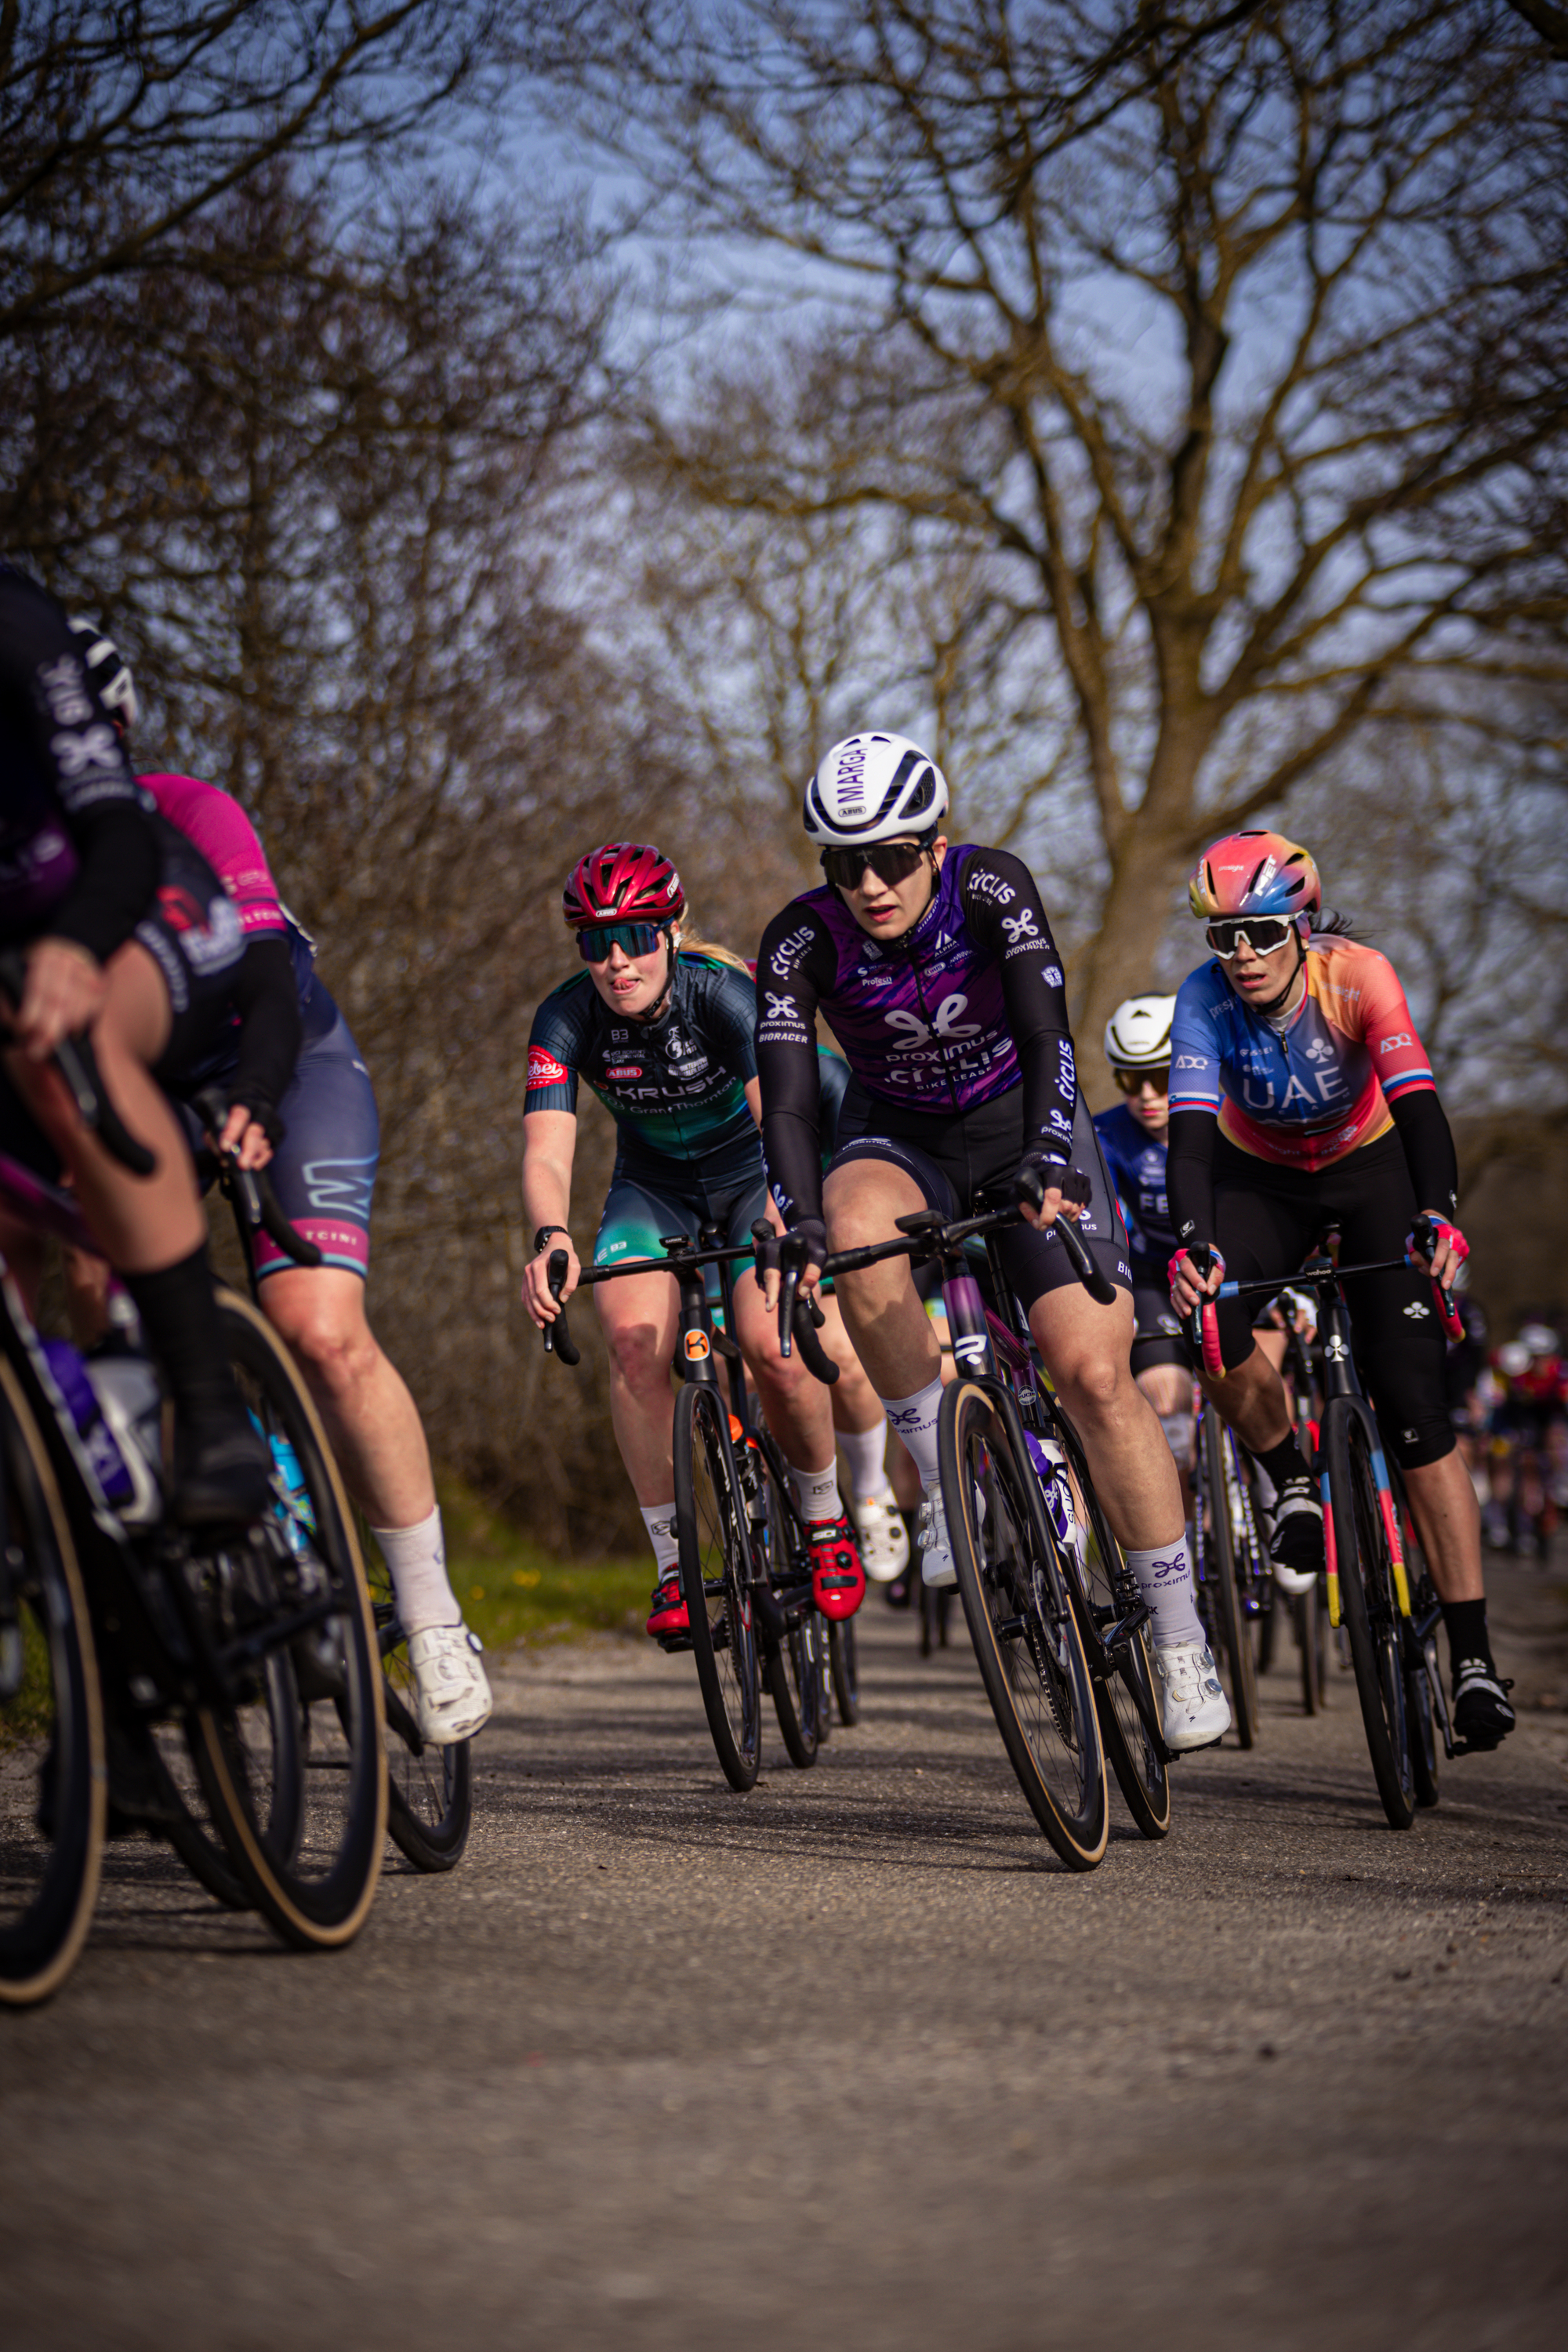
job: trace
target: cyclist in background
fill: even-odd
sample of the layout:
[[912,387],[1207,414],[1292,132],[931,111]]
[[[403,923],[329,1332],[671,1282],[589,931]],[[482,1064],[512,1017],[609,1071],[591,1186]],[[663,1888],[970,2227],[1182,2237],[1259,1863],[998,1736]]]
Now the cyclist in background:
[[[188,1527],[244,1523],[267,1509],[270,1493],[267,1454],[247,1418],[225,1349],[207,1257],[205,1225],[185,1142],[155,1079],[167,1055],[201,1042],[244,996],[240,926],[216,879],[190,846],[163,842],[141,804],[108,708],[91,683],[61,607],[21,572],[0,563],[0,942],[24,950],[27,973],[22,1003],[11,1014],[0,1089],[0,1149],[52,1181],[68,1170],[88,1221],[130,1291],[174,1409],[171,1514]],[[65,1036],[89,1031],[106,1090],[131,1129],[156,1158],[150,1177],[131,1176],[84,1126],[52,1055]],[[6,1220],[5,1252],[25,1264],[28,1239]],[[258,1110],[267,1074],[252,1062]]]
[[[1188,892],[1214,956],[1184,982],[1175,1008],[1168,1180],[1178,1248],[1170,1268],[1173,1303],[1184,1317],[1229,1274],[1243,1279],[1296,1266],[1333,1221],[1348,1262],[1405,1256],[1409,1269],[1346,1285],[1359,1348],[1384,1442],[1400,1464],[1448,1634],[1458,1736],[1472,1748],[1495,1747],[1515,1724],[1488,1639],[1477,1496],[1458,1451],[1444,1390],[1445,1340],[1426,1276],[1452,1280],[1468,1252],[1456,1222],[1458,1159],[1427,1061],[1394,969],[1380,954],[1346,936],[1342,918],[1323,922],[1319,873],[1309,852],[1274,833],[1250,830],[1216,842],[1201,858]],[[1268,1474],[1278,1492],[1272,1554],[1300,1572],[1317,1572],[1324,1559],[1321,1505],[1291,1426],[1279,1374],[1255,1342],[1247,1307],[1232,1299],[1216,1310],[1225,1374],[1203,1380],[1209,1399]],[[1431,1260],[1418,1255],[1412,1227],[1424,1212],[1437,1235]]]
[[[682,937],[685,897],[675,866],[652,845],[609,843],[586,853],[567,878],[563,910],[587,969],[547,996],[535,1013],[530,1041],[521,1188],[535,1253],[522,1280],[522,1305],[542,1329],[561,1311],[549,1288],[548,1257],[558,1249],[569,1261],[561,1304],[572,1297],[582,1269],[568,1230],[579,1080],[585,1080],[617,1123],[617,1156],[595,1246],[595,1265],[661,1255],[660,1237],[716,1223],[731,1245],[751,1243],[752,1223],[770,1215],[759,1126],[754,982],[739,959]],[[657,1272],[597,1286],[595,1301],[610,1354],[612,1422],[655,1554],[657,1580],[647,1631],[667,1643],[689,1635],[675,1523],[671,1367],[679,1319],[677,1284]],[[784,1452],[812,1550],[814,1596],[830,1619],[851,1616],[865,1594],[865,1575],[838,1491],[830,1392],[806,1372],[797,1352],[786,1363],[759,1285],[742,1276],[734,1283],[735,1334],[769,1426]],[[814,1095],[822,1081],[813,1051]]]
[[[762,999],[757,1035],[768,1163],[780,1209],[808,1245],[810,1284],[829,1251],[886,1241],[900,1216],[934,1209],[949,1219],[964,1213],[981,1186],[1005,1181],[1024,1204],[1024,1224],[1000,1234],[1001,1255],[1050,1376],[1077,1427],[1103,1503],[1150,1610],[1165,1738],[1173,1750],[1212,1744],[1229,1724],[1229,1711],[1196,1613],[1177,1475],[1153,1412],[1131,1377],[1131,1278],[1113,1192],[1078,1083],[1060,963],[1032,874],[1008,852],[949,845],[941,828],[950,795],[941,770],[909,740],[879,731],[852,736],[828,751],[805,793],[805,830],[821,852],[825,884],[794,899],[766,927],[759,958]],[[937,1587],[956,1581],[937,1462],[941,1353],[907,1261],[899,1258],[838,1279],[847,1328],[894,1428],[916,1460],[925,1494],[921,1520],[923,1580]],[[823,1184],[814,1037],[819,1006],[855,1073],[839,1119],[837,1150]],[[1079,1285],[1052,1225],[1064,1207],[1080,1219],[1088,1248],[1121,1297],[1102,1307]]]
[[[491,1713],[489,1682],[447,1575],[443,1532],[425,1433],[412,1395],[370,1329],[365,1308],[370,1213],[379,1150],[378,1111],[370,1077],[344,1018],[315,971],[313,944],[282,906],[260,842],[238,803],[216,786],[182,775],[153,773],[138,778],[148,805],[204,855],[237,909],[247,965],[273,974],[272,1004],[279,999],[289,1014],[294,1048],[286,1089],[237,1135],[232,1114],[226,1130],[244,1166],[266,1167],[284,1214],[323,1255],[320,1268],[299,1267],[263,1232],[251,1241],[261,1308],[296,1357],[321,1415],[350,1493],[366,1517],[388,1565],[415,1681],[419,1735],[434,1746],[473,1737]],[[167,1057],[159,1073],[166,1090],[184,1104],[209,1086],[239,1101],[247,1096],[237,1074],[241,1034],[230,1024],[201,1050]],[[132,676],[110,640],[84,621],[70,624],[89,674],[111,698],[122,736],[137,718]],[[191,1141],[211,1181],[212,1166],[195,1111],[188,1114]],[[95,1285],[87,1261],[75,1270],[84,1290]],[[251,1047],[255,1016],[246,1023],[245,1050]]]

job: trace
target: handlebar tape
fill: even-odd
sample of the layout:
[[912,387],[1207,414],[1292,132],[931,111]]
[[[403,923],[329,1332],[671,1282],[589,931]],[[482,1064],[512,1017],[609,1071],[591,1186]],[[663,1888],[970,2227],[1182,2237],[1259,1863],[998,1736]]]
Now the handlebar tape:
[[807,1370],[819,1382],[831,1386],[840,1378],[838,1364],[827,1355],[816,1336],[816,1329],[826,1320],[816,1305],[796,1296],[792,1320],[793,1334],[799,1345],[802,1359]]
[[[546,1353],[555,1353],[563,1364],[573,1368],[580,1362],[580,1352],[571,1339],[567,1325],[566,1309],[563,1307],[555,1323],[544,1327],[542,1336]],[[559,1302],[569,1267],[569,1257],[563,1250],[551,1253],[547,1265],[548,1285],[552,1296]]]
[[1058,1217],[1054,1229],[1060,1234],[1069,1264],[1089,1295],[1100,1304],[1107,1306],[1113,1304],[1116,1297],[1115,1287],[1093,1259],[1070,1218]]

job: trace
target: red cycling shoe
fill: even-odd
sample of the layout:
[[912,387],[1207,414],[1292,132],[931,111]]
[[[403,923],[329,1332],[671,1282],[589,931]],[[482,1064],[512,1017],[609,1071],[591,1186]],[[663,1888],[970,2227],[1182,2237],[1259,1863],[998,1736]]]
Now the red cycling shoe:
[[834,1520],[811,1523],[806,1531],[812,1556],[813,1594],[817,1606],[829,1620],[841,1622],[858,1612],[866,1592],[867,1581],[851,1522],[846,1515]]
[[647,1622],[647,1632],[653,1638],[664,1640],[671,1636],[689,1634],[689,1622],[679,1569],[675,1567],[657,1586],[653,1594],[651,1611]]

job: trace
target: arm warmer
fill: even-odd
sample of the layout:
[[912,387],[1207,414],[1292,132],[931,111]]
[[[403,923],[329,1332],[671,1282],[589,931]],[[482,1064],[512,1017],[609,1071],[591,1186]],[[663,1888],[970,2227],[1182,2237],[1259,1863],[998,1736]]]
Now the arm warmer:
[[1026,1146],[1066,1166],[1070,1161],[1078,1087],[1062,969],[1034,877],[1024,862],[1006,851],[978,848],[969,859],[963,880],[964,923],[974,941],[991,953],[1000,967],[1006,1017],[1018,1056],[1023,1090]]
[[72,819],[71,830],[81,857],[77,879],[65,898],[46,921],[45,935],[66,939],[86,949],[101,964],[132,936],[136,924],[153,901],[159,877],[158,845],[151,824],[139,806],[115,803]]
[[1206,1108],[1173,1111],[1169,1121],[1166,1173],[1167,1200],[1172,1226],[1181,1248],[1216,1244],[1213,1171],[1214,1147],[1220,1129],[1217,1114]]
[[1401,1141],[1419,1209],[1456,1214],[1458,1179],[1457,1155],[1450,1128],[1436,1092],[1427,1086],[1400,1093],[1389,1105]]
[[[771,1189],[787,1226],[793,1228],[803,1215],[821,1219],[822,1184],[820,1139],[821,1092],[815,1037],[815,1016],[820,997],[831,985],[837,961],[831,937],[798,902],[792,902],[768,923],[760,947],[756,1051],[763,1107],[763,1140]],[[783,943],[809,927],[814,934],[803,953],[794,950],[783,963],[787,971],[787,995],[762,983]],[[762,1009],[769,1003],[790,1007],[788,1013],[768,1013]]]
[[232,996],[242,1024],[236,1070],[229,1089],[231,1102],[243,1104],[276,1147],[285,1133],[277,1108],[292,1079],[303,1034],[297,989],[287,940],[273,933],[250,940],[233,984]]

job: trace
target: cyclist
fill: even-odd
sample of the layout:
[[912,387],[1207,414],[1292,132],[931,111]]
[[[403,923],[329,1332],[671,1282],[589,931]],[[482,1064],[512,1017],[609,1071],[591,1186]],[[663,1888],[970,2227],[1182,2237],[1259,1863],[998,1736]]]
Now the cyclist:
[[[263,1233],[251,1242],[261,1307],[300,1365],[353,1499],[364,1512],[388,1564],[416,1684],[416,1713],[421,1738],[437,1746],[473,1737],[490,1715],[489,1682],[447,1575],[442,1526],[423,1426],[410,1393],[367,1325],[364,1297],[379,1130],[374,1089],[345,1020],[315,971],[313,944],[282,906],[261,844],[238,803],[217,787],[187,776],[150,772],[137,780],[147,803],[202,854],[237,906],[247,961],[277,973],[298,1053],[275,1117],[254,1119],[239,1139],[242,1165],[266,1167],[284,1213],[323,1254],[321,1268],[299,1267]],[[238,1055],[253,1044],[254,1014],[242,1038],[232,1024],[199,1050],[167,1058],[159,1074],[167,1091],[184,1103],[209,1085],[239,1100]],[[71,623],[90,677],[113,693],[116,724],[123,738],[137,716],[131,674],[110,640],[84,622]],[[200,1163],[205,1156],[199,1124],[191,1114],[191,1138]]]
[[[595,1265],[660,1255],[659,1237],[717,1223],[731,1245],[750,1242],[752,1223],[770,1213],[760,1135],[754,1047],[755,985],[739,961],[682,936],[686,900],[675,866],[651,844],[605,843],[581,857],[564,886],[563,912],[587,969],[546,996],[534,1015],[529,1047],[521,1189],[535,1251],[522,1281],[522,1304],[542,1329],[560,1312],[549,1288],[548,1256],[561,1249],[569,1260],[562,1304],[573,1295],[582,1269],[568,1230],[579,1080],[585,1080],[616,1121],[618,1151],[595,1245]],[[679,1318],[677,1286],[668,1276],[650,1273],[599,1286],[595,1298],[610,1356],[612,1421],[656,1558],[656,1584],[647,1631],[661,1642],[680,1641],[690,1630],[680,1589],[674,1503],[672,1363]],[[811,1544],[815,1598],[831,1619],[851,1616],[864,1597],[865,1575],[838,1491],[829,1391],[807,1375],[797,1353],[786,1363],[756,1281],[741,1278],[734,1286],[736,1339],[785,1459]],[[813,1091],[821,1086],[814,1050]]]
[[[216,880],[190,845],[161,831],[142,808],[108,706],[91,682],[61,607],[24,573],[0,563],[0,940],[25,952],[27,975],[0,1076],[0,1149],[52,1180],[67,1169],[87,1217],[129,1289],[174,1408],[171,1514],[193,1528],[242,1522],[260,1515],[270,1498],[268,1456],[247,1417],[225,1350],[207,1256],[205,1227],[188,1150],[155,1078],[169,1058],[195,1050],[251,998],[239,923]],[[143,1179],[122,1170],[82,1123],[52,1056],[65,1036],[89,1031],[106,1089],[130,1129],[155,1155],[155,1171]],[[252,1055],[229,1121],[229,1140],[269,1112],[266,1055]],[[26,1264],[26,1238],[6,1231],[6,1254]]]
[[[1468,1251],[1456,1223],[1458,1168],[1451,1133],[1396,974],[1384,957],[1349,937],[1342,917],[1323,921],[1319,872],[1309,852],[1275,833],[1251,830],[1217,841],[1200,859],[1188,893],[1214,956],[1184,982],[1176,1004],[1168,1181],[1178,1245],[1170,1268],[1173,1303],[1184,1317],[1230,1272],[1242,1278],[1297,1264],[1335,1222],[1349,1259],[1406,1258],[1409,1268],[1347,1286],[1371,1395],[1388,1446],[1400,1462],[1447,1629],[1458,1735],[1470,1748],[1494,1748],[1515,1724],[1488,1639],[1476,1494],[1458,1452],[1444,1391],[1444,1339],[1426,1275],[1453,1279]],[[1278,1491],[1272,1555],[1304,1573],[1323,1566],[1322,1507],[1291,1428],[1279,1373],[1254,1342],[1248,1309],[1233,1300],[1217,1309],[1225,1377],[1204,1384],[1214,1403],[1268,1473]],[[1424,1210],[1437,1234],[1431,1260],[1417,1255],[1412,1227]]]
[[[1101,1496],[1151,1610],[1165,1738],[1174,1750],[1213,1743],[1230,1716],[1196,1612],[1176,1473],[1152,1410],[1131,1377],[1132,1307],[1124,1234],[1095,1133],[1079,1092],[1059,961],[1032,874],[1015,856],[971,845],[951,848],[942,831],[949,788],[935,762],[909,740],[876,730],[849,737],[828,751],[805,793],[805,830],[820,851],[826,882],[795,899],[767,925],[758,962],[763,998],[757,1037],[768,1162],[784,1219],[808,1241],[811,1282],[828,1250],[884,1241],[899,1216],[933,1208],[951,1217],[968,1207],[979,1187],[1005,1178],[1025,1201],[1025,1224],[1002,1235],[1004,1261],[1049,1373],[1079,1430]],[[939,1347],[906,1260],[892,1260],[837,1281],[848,1332],[896,1431],[916,1460],[925,1495],[920,1522],[924,1580],[941,1587],[956,1578],[941,1503],[935,1433],[942,1392]],[[854,1072],[826,1186],[821,1176],[813,1034],[819,1005]],[[1101,1307],[1079,1286],[1052,1226],[1065,1203],[1121,1297]]]

